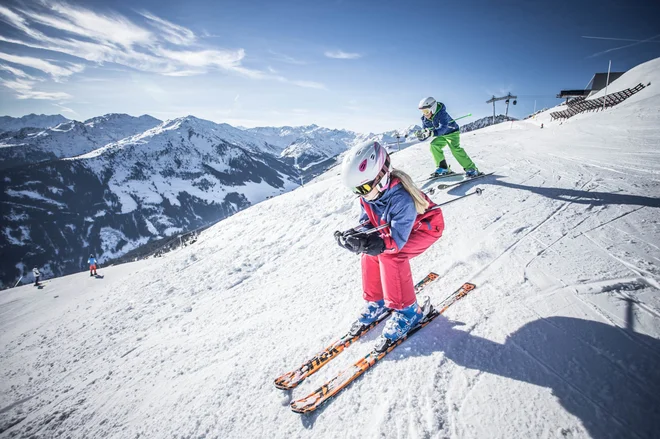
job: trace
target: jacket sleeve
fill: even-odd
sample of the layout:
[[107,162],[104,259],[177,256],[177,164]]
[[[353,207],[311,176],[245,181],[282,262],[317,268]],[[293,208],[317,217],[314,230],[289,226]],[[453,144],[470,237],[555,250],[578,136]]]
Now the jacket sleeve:
[[360,224],[368,220],[368,217],[363,206],[361,204],[361,213],[359,218],[359,222]]
[[413,200],[409,193],[405,191],[399,191],[392,197],[389,214],[390,230],[390,237],[386,237],[385,241],[386,247],[386,253],[397,253],[404,247],[409,237],[417,217],[417,214]]
[[367,214],[362,203],[360,203],[361,209],[361,213],[359,219],[359,223],[360,225],[366,222],[367,222],[367,224],[361,227],[357,226],[354,228],[359,232],[364,232],[374,227],[373,226],[372,224],[371,224]]
[[428,119],[424,116],[421,117],[422,123],[422,128],[425,128],[434,129],[434,125],[432,121]]
[[450,121],[448,113],[447,113],[443,104],[438,102],[439,108],[433,118],[434,136],[441,136],[446,134],[451,131],[455,130],[452,126],[450,129]]

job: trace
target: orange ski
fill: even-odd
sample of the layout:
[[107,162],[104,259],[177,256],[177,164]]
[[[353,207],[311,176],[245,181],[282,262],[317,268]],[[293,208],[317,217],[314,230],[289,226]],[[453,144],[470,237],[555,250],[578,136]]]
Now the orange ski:
[[[274,383],[277,388],[284,390],[289,390],[295,388],[308,377],[315,373],[322,367],[383,320],[390,315],[390,311],[382,315],[380,319],[361,329],[360,332],[354,335],[348,333],[333,343],[304,363],[298,369],[286,373],[277,378]],[[415,292],[417,293],[422,290],[425,286],[434,281],[440,276],[436,273],[430,272],[427,276],[415,285]]]
[[465,283],[457,290],[443,301],[436,310],[434,307],[427,316],[416,326],[400,339],[393,343],[385,347],[380,351],[375,349],[348,368],[338,374],[309,395],[303,398],[291,402],[290,406],[293,411],[299,413],[308,413],[314,411],[325,402],[337,394],[378,362],[410,336],[425,326],[438,316],[443,313],[453,304],[464,297],[477,286],[471,283]]

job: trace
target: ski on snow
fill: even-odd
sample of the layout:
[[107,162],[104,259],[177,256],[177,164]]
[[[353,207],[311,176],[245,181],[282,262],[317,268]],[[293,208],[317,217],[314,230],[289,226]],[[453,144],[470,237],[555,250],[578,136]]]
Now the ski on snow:
[[488,173],[481,173],[474,177],[467,177],[462,180],[456,182],[448,183],[442,183],[438,184],[436,188],[430,188],[427,193],[432,195],[435,191],[437,187],[437,189],[441,190],[459,186],[466,183],[488,176],[493,175],[495,173],[493,172]]
[[457,290],[445,299],[437,308],[433,307],[423,320],[416,326],[409,331],[404,337],[389,345],[381,347],[382,351],[376,348],[348,368],[342,371],[309,395],[303,398],[290,402],[291,409],[295,412],[303,414],[311,412],[333,397],[372,367],[382,359],[410,336],[425,326],[438,316],[443,313],[452,305],[464,297],[471,291],[477,287],[471,283],[465,283]]
[[452,172],[454,171],[445,174],[432,176],[421,180],[415,184],[425,184],[429,182],[450,177],[461,176],[465,175],[462,173]]
[[[295,388],[305,379],[315,373],[322,367],[374,327],[391,313],[387,312],[378,320],[369,325],[362,328],[357,334],[353,335],[349,332],[345,335],[308,360],[295,370],[286,373],[277,378],[274,383],[277,388],[284,390],[289,390]],[[437,279],[440,276],[432,271],[419,282],[415,286],[415,293],[421,291],[424,287]]]

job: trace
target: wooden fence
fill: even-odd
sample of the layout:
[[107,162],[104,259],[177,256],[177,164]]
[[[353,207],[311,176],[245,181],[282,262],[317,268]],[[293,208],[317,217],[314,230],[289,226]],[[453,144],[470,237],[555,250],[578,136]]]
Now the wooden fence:
[[599,98],[590,100],[583,98],[577,98],[572,100],[567,103],[568,109],[561,111],[550,113],[552,120],[567,119],[577,114],[589,111],[597,111],[601,109],[615,106],[646,87],[644,84],[641,83],[633,88],[629,88],[624,90],[606,95]]

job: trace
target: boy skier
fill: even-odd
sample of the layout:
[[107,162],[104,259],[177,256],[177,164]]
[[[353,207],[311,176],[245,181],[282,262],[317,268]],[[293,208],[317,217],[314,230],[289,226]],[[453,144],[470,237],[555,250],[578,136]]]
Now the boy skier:
[[90,277],[93,276],[97,275],[96,268],[97,262],[93,254],[90,254],[90,256],[88,260],[88,264],[90,265]]
[[431,178],[453,173],[452,172],[444,157],[443,148],[448,145],[454,157],[464,169],[466,177],[476,177],[479,173],[478,169],[465,151],[460,145],[460,133],[458,124],[449,116],[444,105],[438,102],[432,97],[428,97],[419,102],[419,108],[423,114],[421,118],[424,129],[418,137],[422,140],[431,136],[437,136],[432,141],[430,147],[434,160],[437,169],[431,174]]

